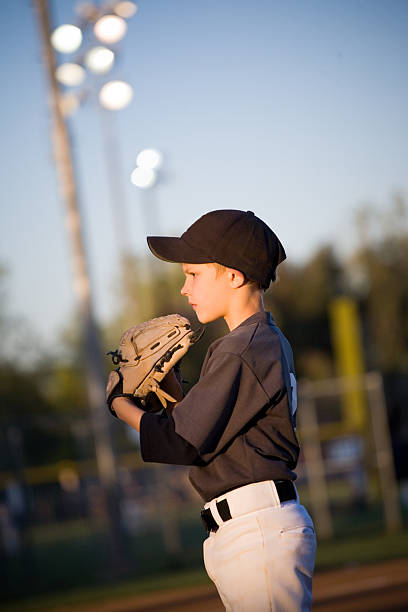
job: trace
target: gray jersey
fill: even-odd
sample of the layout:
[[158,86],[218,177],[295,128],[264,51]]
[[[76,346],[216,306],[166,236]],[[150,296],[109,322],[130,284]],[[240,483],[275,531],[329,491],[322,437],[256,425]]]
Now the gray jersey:
[[236,487],[265,480],[293,480],[297,477],[293,471],[298,460],[299,446],[295,432],[296,404],[296,381],[291,347],[268,313],[260,312],[255,314],[225,336],[213,343],[208,350],[202,369],[200,379],[173,411],[176,432],[196,448],[204,464],[192,467],[190,473],[190,481],[206,502]]

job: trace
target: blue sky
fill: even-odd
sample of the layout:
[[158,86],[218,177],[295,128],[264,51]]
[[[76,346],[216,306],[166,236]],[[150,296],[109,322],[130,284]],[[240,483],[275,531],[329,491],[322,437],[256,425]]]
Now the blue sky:
[[[403,0],[356,0],[331,2],[312,0],[206,0],[140,0],[138,12],[130,21],[112,77],[129,80],[135,92],[131,106],[106,118],[115,135],[120,156],[120,182],[127,229],[134,253],[146,254],[145,233],[179,234],[199,216],[214,208],[251,209],[271,225],[284,243],[290,261],[302,261],[321,244],[331,242],[343,254],[357,244],[352,212],[365,202],[386,209],[396,191],[408,197],[408,79],[408,3]],[[8,269],[7,290],[9,312],[27,319],[44,343],[51,343],[76,305],[71,286],[70,250],[64,226],[64,214],[52,154],[46,81],[36,17],[30,0],[20,0],[3,6],[2,65],[1,203],[2,217],[0,263]],[[81,205],[97,315],[103,322],[113,315],[118,267],[117,244],[113,230],[113,205],[109,196],[101,123],[96,94],[70,119]],[[145,147],[156,147],[164,153],[163,182],[151,193],[157,214],[146,217],[142,208],[152,204],[128,181],[138,152]],[[72,21],[76,3],[69,0],[50,1],[55,25]],[[90,78],[87,88],[98,88],[98,84]]]

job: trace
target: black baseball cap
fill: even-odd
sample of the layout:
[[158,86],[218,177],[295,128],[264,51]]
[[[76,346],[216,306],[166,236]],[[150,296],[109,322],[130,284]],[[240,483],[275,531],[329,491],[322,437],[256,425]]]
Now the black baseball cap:
[[258,281],[263,288],[268,288],[271,281],[276,280],[276,269],[279,264],[286,259],[285,251],[280,241],[274,232],[260,219],[251,211],[245,211],[228,209],[209,212],[201,217],[194,223],[179,237],[170,237],[148,236],[147,240],[149,248],[155,256],[164,261],[184,263],[217,263],[238,270],[243,273],[248,280]]

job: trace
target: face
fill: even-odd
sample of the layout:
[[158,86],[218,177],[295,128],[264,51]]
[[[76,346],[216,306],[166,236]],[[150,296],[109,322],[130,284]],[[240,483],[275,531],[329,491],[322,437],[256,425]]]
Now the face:
[[182,264],[183,271],[186,277],[185,282],[181,290],[181,294],[186,297],[196,314],[198,319],[201,323],[207,323],[226,316],[231,294],[231,286],[227,272],[217,276],[215,267],[208,264]]

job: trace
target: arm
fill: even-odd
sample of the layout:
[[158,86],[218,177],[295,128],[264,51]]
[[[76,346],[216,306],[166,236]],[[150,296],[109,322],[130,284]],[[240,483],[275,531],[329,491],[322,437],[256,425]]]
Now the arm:
[[112,407],[118,417],[125,422],[130,426],[139,432],[140,432],[140,425],[141,419],[145,412],[129,399],[122,397],[116,397],[112,403]]
[[179,465],[204,465],[196,448],[175,432],[175,425],[172,416],[161,415],[149,413],[145,413],[141,419],[140,438],[140,445],[142,458],[146,462],[154,462]]
[[[196,448],[175,432],[175,427],[171,412],[178,403],[169,404],[166,410],[167,416],[147,412],[137,406],[129,399],[122,397],[116,397],[111,404],[118,417],[140,433],[140,442],[142,458],[147,462],[156,462],[181,465],[198,465],[201,461]],[[174,397],[182,399],[182,390],[173,371],[166,377],[166,390]]]
[[[137,406],[131,400],[124,397],[116,397],[112,403],[112,407],[118,417],[130,426],[139,432],[140,432],[140,424],[142,416],[145,414],[145,411]],[[173,368],[163,380],[160,387],[179,401],[183,398],[183,392],[181,387]],[[171,415],[173,408],[178,404],[168,402],[168,405],[166,409],[168,414]]]

